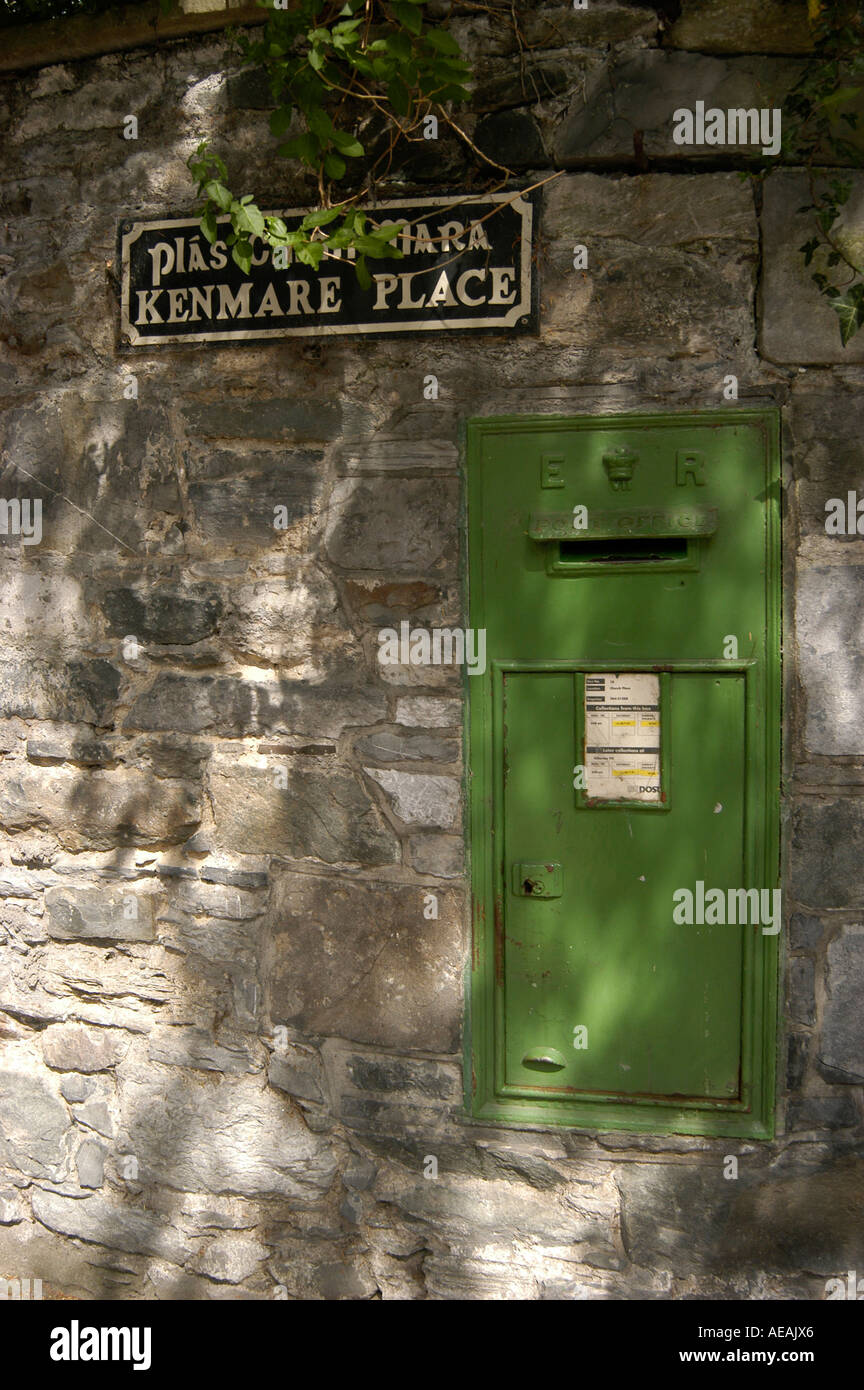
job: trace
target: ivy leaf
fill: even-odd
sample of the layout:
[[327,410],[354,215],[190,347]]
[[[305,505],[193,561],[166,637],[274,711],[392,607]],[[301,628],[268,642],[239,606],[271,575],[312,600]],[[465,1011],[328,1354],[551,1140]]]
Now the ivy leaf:
[[819,238],[813,237],[799,248],[800,253],[804,254],[805,260],[805,267],[810,265],[814,254],[819,245]]
[[472,71],[469,65],[463,61],[449,58],[439,58],[435,64],[435,72],[445,74],[449,79],[459,82],[470,79],[472,75]]
[[200,143],[194,154],[190,155],[186,162],[189,169],[194,178],[200,183],[206,182],[209,166],[209,161],[206,157],[207,141]]
[[468,88],[461,85],[452,84],[443,87],[434,95],[439,104],[447,101],[462,102],[468,99],[471,94]]
[[310,130],[322,141],[326,141],[332,138],[333,124],[329,116],[319,107],[312,107],[305,112],[306,120]]
[[386,50],[401,62],[406,62],[410,60],[412,52],[411,40],[407,35],[397,30],[385,40]]
[[208,207],[201,219],[200,223],[203,234],[211,245],[218,239],[218,226],[215,213],[211,207]]
[[844,87],[838,89],[821,99],[821,104],[823,107],[830,108],[843,103],[859,95],[860,89],[855,87]]
[[346,157],[361,157],[364,153],[364,147],[352,134],[338,130],[334,127],[331,133],[332,140],[342,155]]
[[365,263],[365,257],[361,254],[357,259],[355,266],[358,282],[363,289],[370,289],[372,282],[371,277]]
[[332,153],[327,153],[324,157],[324,168],[327,175],[333,179],[341,179],[344,175],[347,167],[344,160],[337,155]]
[[233,199],[229,190],[222,184],[216,181],[211,180],[205,185],[204,192],[208,199],[214,202],[224,211],[229,211],[232,205]]
[[316,269],[319,267],[323,255],[324,247],[323,242],[307,242],[306,244],[297,248],[296,253],[296,257],[301,263],[309,265]]
[[411,108],[411,95],[408,89],[399,77],[394,77],[387,86],[387,96],[390,103],[396,113],[403,116],[409,116]]
[[247,241],[238,239],[232,249],[232,258],[245,274],[249,273],[251,267],[252,249],[251,244]]
[[265,218],[258,208],[253,205],[239,207],[235,214],[235,226],[241,231],[260,236],[265,232]]
[[348,228],[344,226],[327,236],[325,245],[330,249],[341,249],[350,245],[353,241],[353,232]]
[[457,41],[446,31],[438,29],[428,29],[425,36],[427,44],[441,53],[450,56],[461,56],[461,50]]
[[817,213],[817,220],[822,231],[826,233],[830,230],[837,217],[837,212],[836,208],[830,207],[820,209]]
[[852,287],[846,294],[828,300],[838,317],[842,343],[844,348],[861,326],[864,315],[864,285],[860,284]]
[[405,0],[391,0],[390,8],[394,17],[400,25],[414,35],[420,35],[422,28],[422,14],[409,3],[405,3]]
[[194,155],[189,158],[187,164],[194,176],[201,182],[206,182],[211,165],[215,169],[220,178],[227,179],[227,170],[223,160],[217,155],[210,151],[208,141],[204,139],[199,145]]
[[369,235],[364,235],[354,238],[354,244],[359,252],[377,259],[388,255],[390,251],[389,246]]
[[313,167],[317,161],[319,150],[319,142],[314,134],[305,133],[284,143],[278,147],[277,153],[281,156],[288,158],[298,158],[304,163]]
[[838,179],[833,179],[830,185],[832,196],[835,202],[842,204],[846,202],[851,194],[852,187],[851,183]]
[[339,208],[331,208],[317,210],[305,216],[301,224],[301,228],[305,230],[316,228],[328,224],[339,216]]
[[277,109],[271,114],[269,124],[271,133],[275,136],[278,137],[285,133],[291,122],[293,112],[292,108],[283,106]]
[[383,240],[391,240],[403,231],[406,225],[404,221],[393,223],[387,223],[376,226],[369,232],[370,235],[375,236]]

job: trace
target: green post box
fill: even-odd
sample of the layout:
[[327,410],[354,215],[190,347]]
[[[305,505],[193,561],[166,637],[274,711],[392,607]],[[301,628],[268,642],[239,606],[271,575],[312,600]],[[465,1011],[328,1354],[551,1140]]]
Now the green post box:
[[571,418],[540,417],[475,420],[468,425],[469,610],[471,627],[486,630],[487,671],[468,680],[473,908],[472,990],[467,1085],[473,1115],[518,1123],[757,1137],[773,1135],[777,951],[779,936],[778,811],[780,739],[779,456],[777,412],[729,410],[693,414]]

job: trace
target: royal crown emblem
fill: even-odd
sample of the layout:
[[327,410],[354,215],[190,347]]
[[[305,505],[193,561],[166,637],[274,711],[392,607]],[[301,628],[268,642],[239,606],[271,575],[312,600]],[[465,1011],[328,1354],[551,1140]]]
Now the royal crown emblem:
[[608,477],[612,489],[618,491],[629,490],[635,465],[638,460],[638,454],[624,446],[603,454],[603,465]]

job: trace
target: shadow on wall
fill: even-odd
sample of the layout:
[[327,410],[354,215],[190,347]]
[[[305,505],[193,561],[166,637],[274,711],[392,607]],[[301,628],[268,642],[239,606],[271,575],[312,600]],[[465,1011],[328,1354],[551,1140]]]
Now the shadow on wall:
[[[459,622],[457,430],[467,414],[542,411],[612,413],[656,400],[687,405],[753,342],[757,237],[751,197],[733,174],[704,178],[578,179],[578,194],[550,192],[543,340],[385,344],[196,350],[137,357],[106,381],[116,305],[93,279],[94,249],[109,258],[120,208],[177,206],[188,193],[177,130],[128,156],[121,173],[88,177],[94,148],[72,123],[51,152],[51,169],[85,194],[66,265],[50,273],[51,312],[32,321],[46,284],[18,277],[21,379],[6,417],[0,496],[43,498],[43,536],[36,546],[0,538],[0,753],[0,853],[6,946],[0,1023],[9,1047],[0,1087],[0,1269],[89,1297],[625,1297],[635,1292],[814,1296],[860,1247],[860,1219],[848,1200],[858,1173],[852,1155],[816,1179],[801,1145],[748,1153],[738,1185],[722,1179],[724,1142],[660,1142],[468,1129],[460,1121],[461,968],[465,955],[460,806],[460,687],[453,671],[382,671],[374,656],[380,626]],[[39,275],[58,230],[38,219],[31,187],[23,213]],[[130,102],[129,75],[110,58],[100,100]],[[574,278],[573,242],[590,236],[600,265]],[[419,383],[430,370],[449,386],[436,403],[423,403]],[[47,393],[37,374],[45,357],[61,386]],[[141,400],[115,399],[136,375]]]
[[[374,624],[342,601],[347,584],[363,599],[369,574],[407,580],[407,594],[449,603],[456,569],[438,556],[406,574],[410,551],[395,565],[334,562],[324,542],[327,493],[341,485],[323,462],[324,448],[285,445],[292,424],[260,427],[269,402],[242,401],[221,424],[232,442],[220,449],[189,435],[178,445],[169,407],[86,403],[71,412],[65,399],[8,418],[2,496],[43,498],[43,533],[37,546],[8,537],[1,556],[7,645],[0,675],[4,725],[0,814],[6,863],[3,924],[10,952],[2,1017],[11,1061],[0,1091],[11,1219],[3,1262],[79,1293],[107,1297],[215,1297],[244,1285],[255,1296],[379,1296],[368,1254],[356,1258],[358,1214],[350,1196],[368,1185],[368,1173],[327,1110],[325,1075],[316,1045],[337,1020],[345,1037],[368,1041],[389,1007],[384,975],[413,1003],[423,1027],[391,1008],[393,1033],[411,1049],[453,1055],[458,1045],[459,916],[454,891],[432,878],[449,906],[418,948],[410,910],[422,921],[424,879],[412,868],[407,849],[425,828],[400,821],[387,794],[361,764],[412,759],[412,773],[447,805],[448,830],[458,830],[458,709],[433,691],[430,699],[452,724],[449,734],[392,724],[398,693],[379,679]],[[330,551],[359,544],[364,522],[347,508]],[[415,503],[418,493],[456,492],[452,479],[405,483]],[[283,990],[277,1007],[263,967],[273,965]],[[40,482],[22,481],[13,464],[18,457]]]

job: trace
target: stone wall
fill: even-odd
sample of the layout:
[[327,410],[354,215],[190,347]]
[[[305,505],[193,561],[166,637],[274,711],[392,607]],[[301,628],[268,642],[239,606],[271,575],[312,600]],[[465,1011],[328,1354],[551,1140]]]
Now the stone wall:
[[[82,1298],[824,1297],[826,1279],[863,1264],[862,1184],[864,739],[861,729],[863,542],[825,536],[824,501],[864,487],[860,402],[864,333],[846,349],[796,261],[800,170],[777,167],[762,189],[720,157],[671,143],[671,110],[701,99],[725,106],[782,97],[809,51],[803,3],[590,4],[585,13],[554,5],[528,9],[523,59],[503,17],[456,20],[477,61],[478,87],[466,130],[531,182],[566,171],[545,188],[537,250],[542,304],[540,339],[452,337],[179,348],[124,357],[117,349],[115,234],[120,217],[183,212],[193,204],[184,161],[203,134],[215,132],[265,205],[304,205],[315,195],[302,174],[272,164],[262,84],[227,64],[222,37],[198,38],[11,75],[1,85],[3,497],[44,498],[42,543],[0,539],[0,920],[4,939],[0,977],[0,1270]],[[780,405],[784,419],[786,628],[785,905],[779,1137],[771,1143],[477,1126],[462,1106],[462,1005],[468,929],[462,808],[462,687],[454,669],[381,667],[374,658],[381,625],[464,623],[460,486],[463,423],[470,415],[690,409],[721,405],[726,374],[738,377],[740,403]],[[398,191],[463,186],[465,156],[445,138],[404,164]],[[573,243],[588,245],[589,269],[573,270]],[[139,140],[122,137],[126,114],[138,115]],[[426,374],[438,377],[439,399],[423,399]],[[727,1154],[738,1156],[738,1180],[723,1177]],[[275,506],[287,507],[288,529],[272,528]]]

